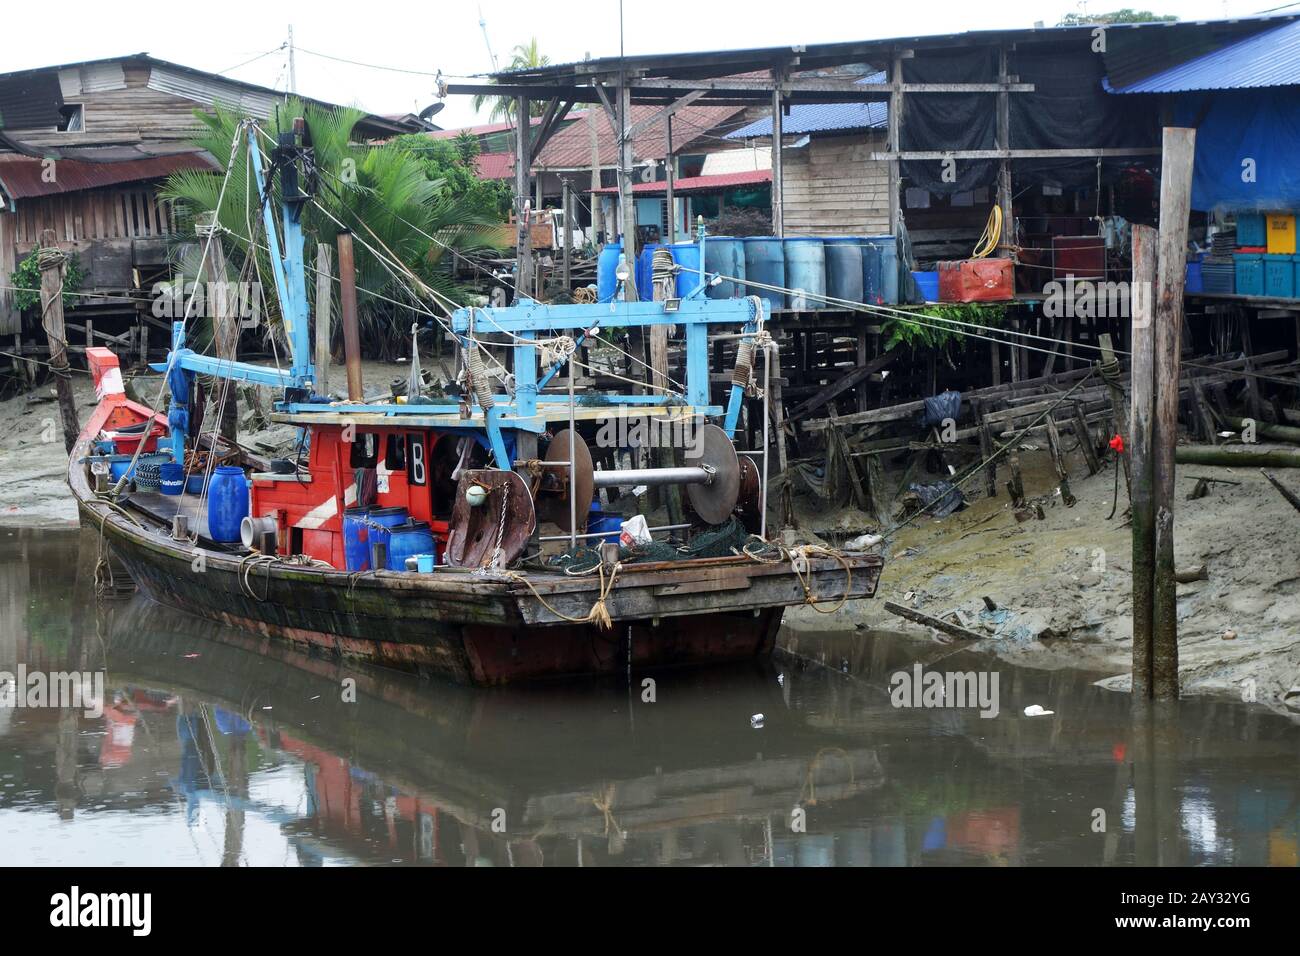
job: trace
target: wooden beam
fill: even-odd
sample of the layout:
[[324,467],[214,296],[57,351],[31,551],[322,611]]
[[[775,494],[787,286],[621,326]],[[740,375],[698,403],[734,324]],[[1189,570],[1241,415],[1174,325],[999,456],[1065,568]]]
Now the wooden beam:
[[329,369],[331,358],[332,272],[332,249],[327,243],[318,243],[315,263],[316,275],[315,320],[315,373],[314,390],[321,395],[329,395]]
[[[772,177],[770,194],[772,229],[772,235],[778,238],[784,238],[783,195],[783,98],[778,82],[774,87],[771,98],[772,126],[772,145],[771,149]],[[773,70],[773,79],[778,81],[781,77],[780,71]]]
[[898,236],[901,219],[901,173],[898,155],[901,150],[901,128],[904,110],[904,102],[902,78],[902,56],[899,51],[895,50],[891,59],[891,76],[893,88],[890,96],[887,119],[888,127],[887,134],[888,158],[888,196],[889,234]]
[[677,240],[677,219],[675,205],[675,160],[672,129],[672,115],[665,116],[665,196],[667,219],[667,235],[668,243],[673,245]]
[[602,85],[596,84],[594,88],[598,95],[600,103],[609,122],[611,130],[617,142],[621,137],[621,129],[618,117],[618,112]]
[[627,135],[633,138],[638,136],[654,126],[662,120],[666,120],[704,95],[704,91],[697,90],[686,94],[652,115],[641,120],[629,129]]
[[882,83],[863,83],[854,81],[819,78],[787,77],[781,79],[763,80],[713,79],[629,79],[629,84],[637,90],[751,92],[757,94],[780,92],[784,94],[804,93],[844,93],[858,101],[890,94],[898,90],[909,93],[968,93],[1035,92],[1035,84],[1015,82],[933,83],[904,83],[897,81]]
[[530,190],[531,154],[529,141],[531,133],[530,115],[531,101],[525,96],[518,96],[516,100],[515,128],[516,132],[515,155],[515,194],[514,201],[516,216],[516,270],[515,274],[516,302],[522,297],[532,295],[532,260],[528,214]]

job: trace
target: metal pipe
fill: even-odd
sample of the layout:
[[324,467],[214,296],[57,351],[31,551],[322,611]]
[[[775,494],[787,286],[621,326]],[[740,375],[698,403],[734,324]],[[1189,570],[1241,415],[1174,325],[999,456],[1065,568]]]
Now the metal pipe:
[[712,470],[700,467],[673,467],[669,468],[627,469],[598,471],[593,473],[593,483],[596,488],[641,485],[659,486],[673,484],[707,484],[712,482],[714,474]]
[[[763,412],[763,455],[760,506],[760,530],[759,537],[766,540],[767,496],[768,488],[769,438],[769,392],[771,357],[771,352],[777,348],[776,342],[773,338],[764,349]],[[777,439],[784,441],[783,433]]]
[[577,539],[576,526],[576,514],[577,504],[575,496],[576,482],[576,455],[575,438],[576,434],[574,386],[575,372],[574,365],[570,361],[568,369],[569,429],[568,434],[569,484],[570,522],[570,537],[571,547],[576,546]]
[[352,234],[346,230],[338,233],[337,240],[340,280],[340,313],[343,331],[348,392],[349,402],[364,402],[355,277],[355,267]]

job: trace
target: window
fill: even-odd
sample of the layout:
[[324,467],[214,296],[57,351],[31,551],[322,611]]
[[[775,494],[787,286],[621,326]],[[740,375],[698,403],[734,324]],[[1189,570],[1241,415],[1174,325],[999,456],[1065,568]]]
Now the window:
[[60,107],[60,119],[57,131],[66,132],[79,132],[84,131],[84,105],[68,103]]

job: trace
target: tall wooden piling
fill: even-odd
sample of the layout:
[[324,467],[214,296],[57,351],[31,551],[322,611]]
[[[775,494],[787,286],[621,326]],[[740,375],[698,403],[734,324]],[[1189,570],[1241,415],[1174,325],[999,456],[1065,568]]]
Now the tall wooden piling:
[[42,305],[42,323],[47,335],[50,352],[50,366],[54,375],[66,451],[70,454],[80,432],[75,406],[75,400],[67,356],[65,324],[62,297],[66,260],[66,256],[56,248],[41,249],[39,261],[41,276],[40,296]]
[[1152,648],[1154,561],[1153,465],[1151,439],[1154,393],[1153,364],[1153,297],[1157,268],[1157,231],[1150,226],[1134,225],[1132,229],[1132,261],[1131,412],[1128,449],[1131,469],[1130,500],[1132,543],[1132,604],[1133,628],[1132,651],[1132,694],[1146,700],[1152,694]]
[[322,395],[329,395],[329,367],[331,359],[332,270],[332,248],[324,243],[318,243],[316,259],[315,338],[315,378],[313,383],[315,392]]
[[1155,297],[1154,335],[1155,393],[1152,440],[1153,456],[1154,560],[1152,652],[1152,694],[1156,700],[1172,700],[1178,698],[1178,671],[1176,588],[1174,557],[1174,493],[1180,362],[1187,239],[1195,140],[1195,129],[1168,127],[1164,129],[1162,157],[1157,289]]
[[353,403],[365,401],[361,365],[361,351],[355,280],[355,265],[352,235],[349,231],[342,231],[337,236],[337,245],[340,282],[340,313],[344,342],[348,399]]

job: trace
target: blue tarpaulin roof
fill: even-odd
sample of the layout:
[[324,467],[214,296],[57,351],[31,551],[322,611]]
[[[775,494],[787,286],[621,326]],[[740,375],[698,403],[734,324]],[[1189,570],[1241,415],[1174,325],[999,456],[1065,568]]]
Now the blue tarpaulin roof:
[[[783,134],[802,134],[832,131],[844,131],[887,127],[888,121],[888,108],[885,102],[864,103],[829,103],[801,104],[792,106],[789,114],[782,117]],[[728,134],[727,138],[738,139],[772,136],[772,118],[766,117]],[[880,72],[861,78],[858,83],[887,83],[885,72]]]
[[1119,88],[1106,85],[1109,92],[1122,94],[1139,93],[1170,93],[1198,91],[1249,89],[1300,85],[1300,21],[1295,21],[1242,40]]

